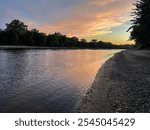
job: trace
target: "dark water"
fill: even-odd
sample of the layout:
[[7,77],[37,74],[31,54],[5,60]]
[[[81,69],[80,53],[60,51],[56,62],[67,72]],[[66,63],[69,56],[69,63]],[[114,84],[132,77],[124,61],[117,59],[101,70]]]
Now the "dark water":
[[119,50],[0,50],[0,112],[71,112],[76,103],[91,85],[94,80],[96,73],[101,65],[105,61],[112,56],[115,52],[119,52]]

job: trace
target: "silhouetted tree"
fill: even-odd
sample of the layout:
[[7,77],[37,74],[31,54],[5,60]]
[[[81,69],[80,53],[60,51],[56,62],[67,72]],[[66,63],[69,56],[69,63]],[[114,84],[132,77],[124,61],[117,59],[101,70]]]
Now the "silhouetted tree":
[[79,47],[84,48],[88,46],[88,43],[86,39],[80,39],[80,41],[78,45]]
[[19,22],[21,21],[14,19],[16,20],[14,20],[10,23],[8,24],[7,22],[6,26],[6,30],[5,30],[7,33],[7,37],[9,37],[8,42],[7,40],[7,44],[9,41],[11,45],[12,44],[19,45],[17,44],[21,45],[23,41],[22,42],[22,38],[27,30],[27,24],[26,26],[23,22]]
[[93,43],[97,43],[97,39],[92,39],[91,42]]
[[99,42],[95,39],[90,42],[87,42],[86,39],[82,39],[80,40],[76,37],[71,37],[71,38],[58,32],[56,33],[47,35],[43,33],[39,32],[40,31],[36,29],[28,30],[27,25],[26,25],[22,22],[18,20],[14,20],[8,24],[6,24],[6,29],[2,30],[1,28],[0,31],[0,45],[19,45],[36,46],[40,46],[59,47],[68,47],[87,48],[92,48],[96,49],[101,48],[116,48],[129,47],[120,45],[122,46],[113,45],[112,43],[100,41]]
[[60,33],[57,33],[49,35],[47,37],[47,43],[49,46],[58,47],[59,45],[59,39],[61,35]]
[[86,43],[87,41],[88,40],[81,38],[83,39],[80,39],[81,44],[82,43]]
[[145,48],[150,47],[150,0],[138,0],[135,5],[136,7],[132,13],[132,17],[133,15],[134,17],[132,21],[131,19],[132,25],[129,29],[128,31],[131,30],[130,40],[135,40],[137,46],[143,48]]
[[71,47],[75,47],[78,46],[79,40],[77,37],[74,37],[70,38],[70,45]]
[[4,40],[5,42],[4,38],[5,38],[4,32],[1,28],[0,30],[0,43],[1,45],[4,44]]
[[22,22],[18,20],[14,19],[16,20],[14,20],[10,23],[8,24],[7,22],[6,25],[7,26],[6,31],[10,31],[17,32],[26,31],[27,29],[27,25],[26,25]]
[[39,30],[35,29],[32,29],[30,32],[30,40],[32,41],[32,45],[37,46],[45,46],[46,44],[46,35],[43,33],[39,33]]

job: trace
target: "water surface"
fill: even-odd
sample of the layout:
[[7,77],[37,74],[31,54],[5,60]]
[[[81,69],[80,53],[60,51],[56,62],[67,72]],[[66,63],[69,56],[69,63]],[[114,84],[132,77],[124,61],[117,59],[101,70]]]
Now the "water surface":
[[91,85],[94,80],[96,73],[102,64],[115,53],[121,50],[0,50],[0,112],[71,112],[76,103]]

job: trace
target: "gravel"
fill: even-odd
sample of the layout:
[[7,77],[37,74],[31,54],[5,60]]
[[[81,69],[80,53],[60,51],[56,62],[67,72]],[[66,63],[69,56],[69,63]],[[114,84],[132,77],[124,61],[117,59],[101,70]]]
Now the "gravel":
[[90,113],[146,113],[150,112],[150,51],[148,50],[127,50],[116,54],[104,64],[98,72],[94,82],[91,87],[86,94],[78,103],[75,109],[75,112]]

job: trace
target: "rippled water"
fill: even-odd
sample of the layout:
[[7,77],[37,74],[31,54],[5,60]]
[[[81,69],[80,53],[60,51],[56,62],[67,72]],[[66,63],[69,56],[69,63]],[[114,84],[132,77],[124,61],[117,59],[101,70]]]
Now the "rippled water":
[[0,112],[71,112],[76,103],[82,95],[91,85],[94,80],[96,73],[102,64],[115,53],[121,50],[0,50]]

